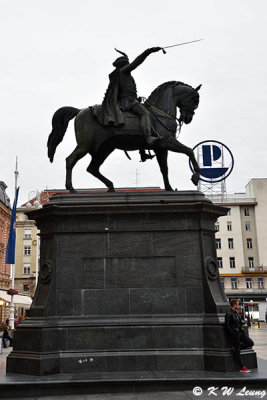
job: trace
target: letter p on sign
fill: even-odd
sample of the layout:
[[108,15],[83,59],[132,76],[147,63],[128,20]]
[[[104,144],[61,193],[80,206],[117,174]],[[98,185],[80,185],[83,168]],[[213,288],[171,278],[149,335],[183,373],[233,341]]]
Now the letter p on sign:
[[218,146],[214,145],[204,145],[202,146],[203,156],[203,166],[212,166],[212,162],[218,160],[221,156],[221,150]]

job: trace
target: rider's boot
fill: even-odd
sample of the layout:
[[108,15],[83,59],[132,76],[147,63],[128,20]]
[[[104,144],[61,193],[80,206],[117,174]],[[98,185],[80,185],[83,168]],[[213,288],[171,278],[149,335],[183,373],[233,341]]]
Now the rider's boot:
[[156,156],[155,155],[151,155],[149,151],[149,154],[146,153],[145,150],[141,150],[140,149],[139,154],[140,152],[141,162],[144,162],[149,159],[151,160],[152,159]]
[[[141,118],[141,127],[143,131],[148,145],[152,147],[154,146],[159,139],[161,139],[161,136],[155,131],[151,125],[150,119],[148,115],[149,114],[144,114]],[[154,132],[157,136],[157,137],[152,136],[151,131],[152,128]]]

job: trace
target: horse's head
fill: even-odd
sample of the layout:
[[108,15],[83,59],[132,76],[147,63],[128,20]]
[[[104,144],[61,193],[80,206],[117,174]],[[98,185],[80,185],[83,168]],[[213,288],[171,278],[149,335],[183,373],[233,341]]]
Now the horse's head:
[[195,111],[197,108],[199,104],[199,94],[198,92],[201,87],[201,85],[200,85],[195,89],[189,86],[185,86],[182,88],[182,84],[179,89],[179,94],[177,98],[178,99],[177,106],[179,107],[180,113],[179,121],[188,124],[192,121]]
[[180,116],[179,121],[184,123],[189,124],[192,120],[195,110],[198,106],[199,102],[199,94],[198,92],[201,86],[200,84],[196,89],[188,85],[181,82],[174,81],[170,81],[162,84],[155,89],[148,98],[147,103],[155,105],[174,117],[176,117],[176,108],[178,107],[180,110]]

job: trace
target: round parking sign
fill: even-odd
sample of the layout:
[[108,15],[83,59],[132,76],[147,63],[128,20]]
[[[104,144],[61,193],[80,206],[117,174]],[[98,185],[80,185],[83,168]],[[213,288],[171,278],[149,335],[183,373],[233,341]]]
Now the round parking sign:
[[[232,154],[229,148],[221,142],[213,140],[209,140],[198,143],[193,149],[196,158],[199,164],[200,168],[200,180],[205,182],[212,183],[219,182],[225,179],[229,176],[233,169],[234,163],[234,159]],[[194,170],[190,160],[189,162],[192,173]]]

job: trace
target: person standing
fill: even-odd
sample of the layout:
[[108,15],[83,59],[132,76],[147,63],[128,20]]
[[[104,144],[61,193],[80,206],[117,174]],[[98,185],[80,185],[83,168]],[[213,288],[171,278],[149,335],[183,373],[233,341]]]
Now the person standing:
[[236,299],[231,299],[230,304],[230,309],[226,312],[225,317],[225,327],[226,331],[230,338],[232,343],[232,349],[234,353],[234,357],[238,364],[241,372],[245,372],[247,373],[251,372],[243,363],[240,354],[240,350],[253,347],[254,343],[245,333],[242,327],[242,320],[240,316],[238,311],[239,307],[239,301]]
[[247,319],[247,325],[249,329],[251,326],[251,322],[249,313],[248,312]]
[[7,340],[9,340],[9,346],[12,347],[13,347],[13,339],[9,334],[8,330],[10,329],[8,325],[7,325],[5,329],[4,330],[2,338],[3,346],[5,348],[7,348]]

